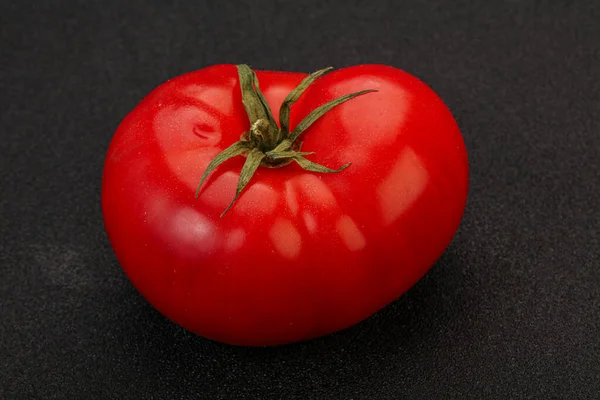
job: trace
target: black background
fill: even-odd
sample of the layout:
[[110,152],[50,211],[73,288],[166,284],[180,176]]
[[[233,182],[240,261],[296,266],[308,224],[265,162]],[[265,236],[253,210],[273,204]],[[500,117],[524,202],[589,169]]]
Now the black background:
[[[0,399],[355,399],[595,399],[600,398],[600,266],[599,250],[600,136],[600,4],[596,1],[327,1],[39,1],[21,2],[1,1],[0,158]],[[123,275],[104,234],[99,200],[102,167],[107,146],[120,120],[155,86],[173,76],[216,63],[248,63],[258,69],[278,69],[310,72],[328,65],[342,67],[360,63],[385,63],[407,70],[430,84],[450,106],[461,128],[470,154],[471,177],[470,198],[461,227],[450,247],[426,277],[395,303],[361,324],[337,334],[304,343],[268,349],[237,348],[209,342],[170,323],[146,303]]]

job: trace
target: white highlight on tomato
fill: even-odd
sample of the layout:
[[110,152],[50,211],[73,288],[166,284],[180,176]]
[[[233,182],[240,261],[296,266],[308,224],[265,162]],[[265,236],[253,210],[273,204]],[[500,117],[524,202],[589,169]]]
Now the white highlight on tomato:
[[347,215],[343,215],[343,216],[339,218],[336,224],[336,228],[339,235],[342,240],[349,250],[353,251],[357,251],[362,249],[366,245],[366,241],[364,236],[360,231],[353,219]]
[[269,236],[278,253],[285,258],[291,260],[297,258],[301,250],[302,240],[300,234],[290,220],[279,218],[274,223],[269,232]]
[[303,174],[294,179],[295,187],[302,191],[304,195],[302,199],[303,202],[311,203],[315,206],[325,208],[337,206],[337,201],[331,190],[326,183],[322,181],[319,175],[314,173],[303,173]]
[[429,176],[422,162],[412,148],[406,146],[400,154],[395,164],[388,175],[377,188],[378,199],[380,204],[382,216],[385,223],[391,223],[401,216],[419,197],[425,189]]
[[228,233],[228,235],[225,241],[225,245],[224,246],[226,251],[231,252],[235,251],[239,249],[243,246],[246,236],[245,231],[241,228],[236,228]]
[[178,210],[173,214],[168,231],[171,238],[178,238],[172,242],[177,244],[177,253],[189,257],[194,257],[200,252],[207,252],[212,250],[215,246],[217,238],[215,234],[213,222],[203,214],[192,208],[187,207]]
[[303,220],[307,229],[311,234],[316,232],[317,230],[317,223],[315,218],[312,213],[308,211],[303,211],[302,216]]
[[297,194],[291,182],[289,180],[285,182],[285,197],[288,207],[294,216],[296,216],[299,210],[299,207],[297,198]]

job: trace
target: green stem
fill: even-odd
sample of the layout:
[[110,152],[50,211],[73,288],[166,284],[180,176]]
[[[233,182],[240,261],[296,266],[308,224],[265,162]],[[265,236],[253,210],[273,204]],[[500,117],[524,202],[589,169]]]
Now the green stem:
[[366,90],[345,95],[335,99],[319,107],[308,114],[290,134],[289,125],[291,107],[310,86],[319,78],[333,68],[329,67],[315,72],[306,77],[299,85],[286,96],[280,109],[280,120],[281,128],[277,125],[270,108],[263,94],[260,90],[258,79],[255,72],[248,66],[243,64],[237,66],[243,104],[249,120],[249,131],[243,135],[241,140],[231,145],[216,156],[209,164],[204,172],[197,188],[195,196],[199,196],[202,186],[209,174],[226,161],[239,155],[246,154],[246,160],[240,174],[235,195],[231,202],[221,215],[221,217],[230,210],[261,164],[270,167],[281,167],[293,161],[308,171],[324,173],[337,173],[348,167],[352,163],[348,163],[337,169],[333,169],[312,162],[304,157],[315,152],[300,152],[301,143],[296,140],[315,122],[333,108],[356,97],[372,92],[377,90]]

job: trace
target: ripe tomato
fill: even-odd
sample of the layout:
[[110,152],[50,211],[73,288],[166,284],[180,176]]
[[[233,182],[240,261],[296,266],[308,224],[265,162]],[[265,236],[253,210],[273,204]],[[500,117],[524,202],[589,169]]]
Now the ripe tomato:
[[[141,101],[119,126],[108,149],[102,183],[102,208],[108,237],[127,276],[144,297],[165,316],[189,330],[212,340],[239,345],[275,345],[309,339],[341,330],[364,319],[396,299],[420,279],[447,248],[462,218],[468,190],[468,160],[462,136],[450,111],[432,89],[412,75],[387,65],[362,65],[309,76],[302,73],[254,71],[245,66],[215,65],[166,81]],[[352,93],[319,117],[307,124],[305,118],[324,104]],[[306,91],[296,89],[281,117],[290,129],[279,129],[281,102],[299,85]],[[298,127],[306,128],[292,146],[290,139]],[[239,141],[246,147],[230,149]],[[207,177],[196,194],[202,176]]]

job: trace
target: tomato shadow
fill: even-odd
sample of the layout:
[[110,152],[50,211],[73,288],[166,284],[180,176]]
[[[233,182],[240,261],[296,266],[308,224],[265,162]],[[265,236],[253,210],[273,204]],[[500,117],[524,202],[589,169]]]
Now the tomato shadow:
[[451,246],[424,278],[399,299],[363,322],[335,334],[304,342],[277,347],[259,348],[238,347],[216,343],[193,334],[172,323],[141,299],[136,300],[136,320],[120,332],[123,341],[122,350],[136,367],[142,380],[151,386],[152,391],[167,397],[184,390],[202,394],[201,398],[264,398],[266,393],[277,398],[293,398],[307,392],[321,393],[320,398],[336,397],[342,392],[349,399],[358,387],[381,387],[386,376],[396,376],[400,379],[414,368],[422,368],[430,362],[435,362],[439,351],[449,352],[447,347],[457,335],[469,334],[470,319],[464,317],[476,303],[476,294],[469,288],[465,256],[455,247]]

